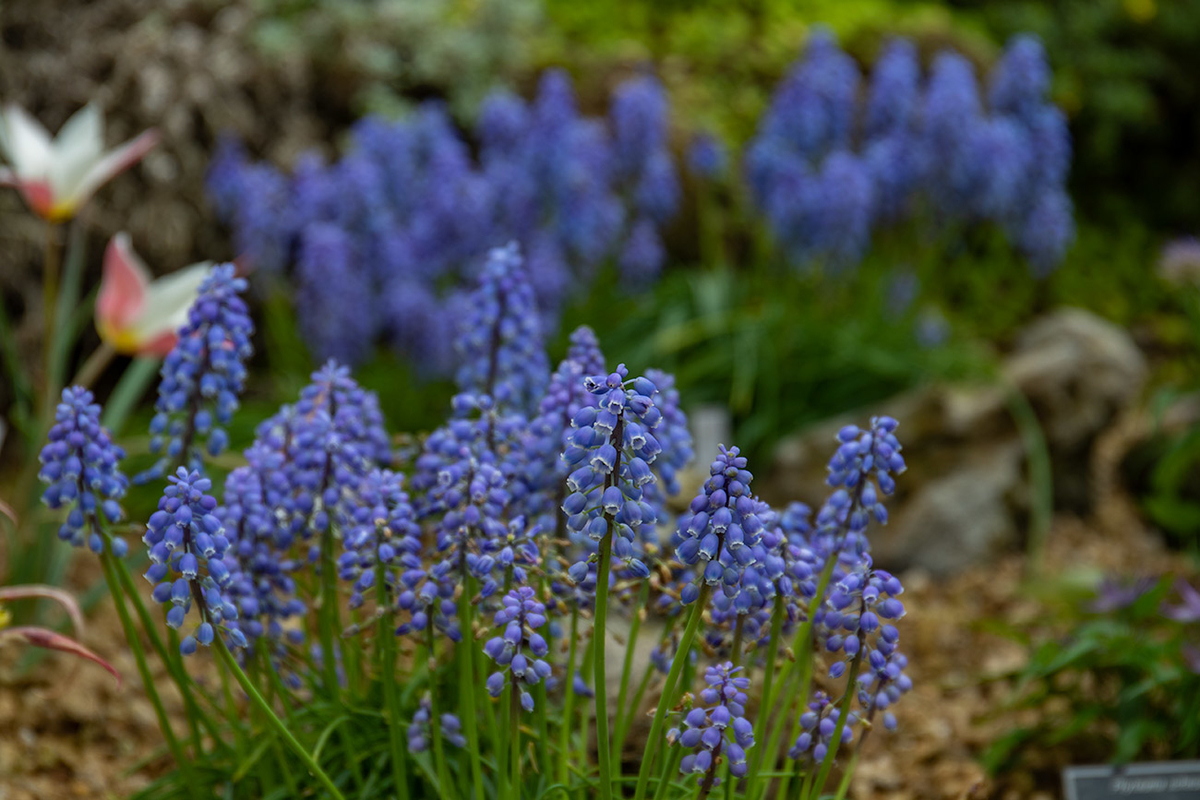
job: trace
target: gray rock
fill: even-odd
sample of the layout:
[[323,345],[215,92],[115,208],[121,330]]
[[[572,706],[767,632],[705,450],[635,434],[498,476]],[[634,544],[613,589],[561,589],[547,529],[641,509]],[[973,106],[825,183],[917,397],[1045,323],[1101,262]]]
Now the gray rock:
[[903,394],[879,405],[827,420],[779,443],[769,483],[759,487],[766,499],[780,505],[796,498],[817,507],[827,494],[824,468],[833,450],[838,429],[848,423],[864,424],[871,415],[883,414],[896,417],[909,471],[898,480],[898,496],[889,502],[892,523],[871,535],[880,563],[895,568],[917,566],[940,576],[1020,545],[1029,495],[1022,438],[1010,410],[1009,392],[1020,390],[1036,414],[1050,455],[1056,507],[1086,512],[1093,496],[1088,487],[1093,447],[1100,433],[1140,396],[1148,373],[1145,358],[1125,330],[1083,310],[1064,309],[1037,320],[1017,336],[1014,348],[1001,364],[1001,380],[987,385],[931,385]]
[[1023,453],[1019,442],[1005,442],[973,455],[970,462],[962,464],[949,474],[919,489],[905,504],[886,529],[873,538],[874,552],[878,562],[896,570],[919,566],[938,576],[952,574],[970,565],[983,562],[1016,547],[1021,541],[1017,523],[1024,502]]
[[1034,406],[1052,449],[1073,449],[1091,442],[1116,414],[1139,396],[1144,386],[1148,370],[1145,358],[1125,329],[1083,310],[1067,308],[1037,320],[1017,337],[1014,352],[1005,360],[1004,373],[1026,396]]

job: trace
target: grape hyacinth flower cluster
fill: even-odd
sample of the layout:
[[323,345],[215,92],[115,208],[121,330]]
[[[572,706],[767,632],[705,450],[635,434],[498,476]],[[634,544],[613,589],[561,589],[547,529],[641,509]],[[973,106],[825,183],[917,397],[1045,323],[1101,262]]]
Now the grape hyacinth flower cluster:
[[[759,541],[763,527],[758,515],[760,504],[751,496],[749,486],[753,476],[746,468],[747,462],[737,447],[727,448],[721,446],[719,454],[710,466],[710,476],[689,507],[690,515],[680,527],[680,542],[676,548],[676,555],[685,565],[703,565],[701,578],[708,587],[720,586],[725,594],[731,596],[737,594],[743,571],[755,561],[755,548]],[[693,583],[682,588],[681,600],[685,605],[695,602],[701,594],[700,587]]]
[[666,145],[667,99],[656,79],[640,76],[617,88],[608,120],[581,115],[569,76],[559,70],[548,70],[530,102],[499,89],[483,100],[472,139],[479,142],[477,157],[442,105],[428,102],[400,121],[368,116],[354,125],[347,150],[332,164],[313,154],[301,158],[291,176],[267,163],[254,163],[236,141],[224,140],[209,170],[207,189],[220,218],[230,226],[240,257],[264,271],[287,275],[297,287],[295,300],[304,338],[316,356],[356,364],[369,356],[377,342],[385,341],[412,357],[424,374],[453,374],[453,336],[463,313],[471,310],[461,286],[474,284],[492,247],[515,240],[526,255],[540,324],[552,334],[564,303],[584,292],[609,260],[627,261],[642,278],[657,274],[664,257],[659,231],[679,207],[678,179]]
[[306,604],[296,596],[295,574],[303,563],[287,554],[291,539],[286,534],[282,535],[276,523],[273,493],[263,482],[270,482],[273,472],[265,465],[273,456],[253,448],[246,454],[251,465],[235,468],[227,477],[224,485],[223,504],[217,513],[231,542],[229,557],[225,561],[233,574],[229,591],[239,611],[237,625],[252,642],[264,636],[276,642],[287,640],[297,644],[304,637],[301,630],[285,627],[287,620],[303,616]]
[[1030,35],[1015,36],[987,79],[986,103],[972,65],[964,56],[948,51],[938,54],[924,84],[915,45],[901,38],[887,42],[871,73],[864,104],[858,102],[860,76],[854,62],[838,49],[829,33],[819,32],[812,36],[801,59],[780,84],[745,156],[746,177],[754,199],[784,255],[797,265],[854,266],[863,256],[876,229],[923,218],[930,211],[939,229],[987,223],[997,226],[1040,276],[1054,269],[1073,237],[1072,207],[1064,187],[1072,146],[1062,112],[1048,100],[1049,71],[1042,43]]
[[[348,368],[331,361],[312,374],[312,383],[305,387],[295,405],[285,406],[258,428],[256,445],[279,455],[280,473],[271,477],[281,485],[280,509],[275,513],[284,515],[287,536],[307,539],[330,528],[332,523],[341,521],[347,513],[349,500],[371,469],[390,462],[390,446],[383,424],[377,396],[359,386],[350,376]],[[315,549],[309,558],[316,559]]]
[[[807,758],[818,764],[822,763],[827,755],[833,738],[838,728],[841,715],[840,709],[831,703],[829,696],[825,693],[818,691],[800,718],[801,733],[788,752],[789,757],[796,759]],[[854,737],[853,726],[858,720],[856,713],[850,713],[841,727],[842,731],[840,741],[843,745],[851,743]]]
[[749,678],[736,674],[742,670],[729,662],[708,667],[705,676],[706,687],[699,692],[699,699],[704,705],[691,709],[684,718],[684,730],[673,730],[667,734],[669,742],[677,740],[682,747],[696,751],[683,757],[680,763],[680,773],[701,775],[702,786],[708,790],[720,784],[717,768],[723,760],[728,763],[730,775],[738,779],[747,775],[746,751],[755,745],[752,725],[745,717],[746,693],[750,683]]
[[[651,399],[661,415],[661,420],[654,433],[663,449],[659,456],[650,465],[658,480],[645,486],[645,499],[653,508],[657,519],[667,519],[667,498],[679,494],[681,490],[678,475],[691,461],[694,455],[688,418],[680,403],[680,395],[673,375],[662,370],[651,368],[644,375],[657,388]],[[646,526],[641,530],[645,533],[653,533],[652,526]]]
[[[586,389],[598,398],[598,406],[583,406],[572,420],[573,431],[563,457],[571,471],[567,478],[567,486],[571,493],[564,502],[568,530],[598,543],[611,535],[612,555],[635,577],[646,578],[650,570],[639,556],[637,531],[644,524],[653,525],[656,520],[654,511],[644,499],[644,487],[656,479],[649,466],[663,449],[652,433],[662,418],[651,398],[656,391],[654,384],[644,377],[629,380],[627,368],[622,364],[609,376],[593,376],[586,379]],[[590,556],[571,565],[568,576],[577,584],[584,581],[596,556]]]
[[[39,479],[48,485],[42,495],[43,502],[51,509],[70,508],[58,532],[58,538],[78,547],[86,544],[96,554],[102,553],[104,541],[98,528],[102,520],[112,524],[121,521],[123,514],[119,503],[128,487],[128,480],[120,470],[120,462],[125,456],[124,450],[112,442],[110,433],[100,425],[101,408],[87,389],[77,386],[64,389],[55,413],[55,422],[49,431],[47,444],[41,449]],[[120,558],[128,551],[123,539],[113,537],[112,552]]]
[[716,180],[727,168],[728,155],[724,145],[716,136],[706,132],[701,132],[693,136],[687,152],[687,160],[688,166],[692,173],[698,177],[710,180]]
[[235,277],[233,264],[216,265],[201,285],[199,295],[189,311],[187,323],[180,329],[177,343],[162,364],[156,413],[151,423],[151,452],[163,454],[154,467],[138,477],[139,483],[160,476],[170,461],[192,470],[204,471],[199,445],[203,440],[208,456],[218,455],[229,443],[224,429],[237,409],[246,374],[245,362],[254,351],[250,342],[253,326],[241,294],[246,288],[245,280]]
[[498,413],[513,411],[525,414],[532,413],[547,381],[549,372],[532,287],[524,271],[523,260],[516,242],[490,251],[476,291],[468,298],[466,315],[461,323],[455,345],[459,358],[457,381],[460,392],[490,397]]
[[656,78],[646,75],[626,81],[614,93],[610,117],[613,130],[617,178],[631,198],[634,218],[618,261],[624,277],[632,283],[644,286],[657,276],[665,260],[665,256],[658,231],[660,225],[670,220],[678,210],[680,190],[678,176],[667,146],[667,135],[669,104],[663,87]]
[[567,466],[561,455],[568,443],[572,419],[584,405],[595,405],[597,397],[584,388],[585,376],[601,373],[604,369],[604,358],[593,331],[584,325],[571,333],[567,356],[550,377],[536,414],[530,421],[523,442],[523,480],[527,488],[523,503],[526,514],[560,539],[565,533],[565,517],[558,511],[565,497]]
[[243,631],[228,624],[238,620],[238,610],[227,596],[232,582],[232,573],[223,560],[229,547],[223,526],[217,514],[217,500],[209,494],[213,482],[194,471],[181,467],[170,478],[156,511],[150,518],[143,540],[148,547],[151,564],[144,577],[154,585],[153,598],[158,603],[169,606],[166,623],[173,629],[183,629],[194,604],[198,606],[199,620],[181,641],[180,650],[185,656],[195,653],[197,645],[210,646],[220,630],[224,629],[232,646],[246,647],[248,643]]
[[484,653],[505,670],[492,673],[487,680],[487,692],[493,697],[499,697],[508,683],[514,692],[518,692],[521,706],[528,712],[534,711],[533,696],[523,687],[535,685],[551,676],[551,666],[544,659],[550,648],[538,630],[547,623],[545,606],[537,600],[534,590],[527,586],[520,586],[503,597],[501,610],[496,613],[494,621],[497,628],[503,631],[502,635],[491,638],[484,646]]
[[345,551],[338,559],[339,579],[353,583],[349,604],[352,609],[360,607],[364,601],[364,595],[374,587],[377,580],[377,568],[382,567],[391,598],[396,596],[400,578],[404,571],[421,567],[421,532],[407,494],[403,491],[403,475],[389,470],[374,469],[364,478],[356,494],[343,537]]
[[882,498],[892,494],[896,488],[893,475],[902,473],[906,467],[901,451],[901,446],[894,433],[898,423],[891,417],[875,417],[870,420],[870,428],[865,430],[853,425],[846,426],[838,432],[839,446],[829,463],[826,483],[835,489],[818,513],[811,541],[818,551],[828,555],[846,549],[861,553],[870,547],[864,534],[871,519],[886,525],[888,515]]
[[[432,702],[427,694],[421,700],[419,706],[407,731],[407,743],[410,751],[414,753],[426,752],[429,748],[432,731]],[[467,742],[461,731],[461,722],[455,714],[445,711],[440,716],[442,738],[459,748],[467,747]]]

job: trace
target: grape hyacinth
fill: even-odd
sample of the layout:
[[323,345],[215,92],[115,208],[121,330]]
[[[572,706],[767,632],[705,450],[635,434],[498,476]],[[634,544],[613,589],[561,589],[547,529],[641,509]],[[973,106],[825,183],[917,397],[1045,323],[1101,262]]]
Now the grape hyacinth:
[[[427,693],[421,700],[419,706],[407,731],[407,741],[410,752],[421,753],[429,749],[432,732],[432,701]],[[467,747],[467,741],[461,732],[461,723],[458,717],[452,713],[446,712],[440,715],[442,738],[457,747],[462,748]]]
[[547,334],[554,330],[564,304],[592,284],[601,267],[620,254],[644,276],[656,275],[662,261],[661,228],[680,206],[679,181],[667,144],[668,100],[656,78],[640,75],[617,87],[608,120],[581,115],[569,76],[559,69],[543,73],[530,102],[499,89],[481,104],[476,130],[477,156],[442,104],[428,101],[397,122],[370,115],[355,124],[346,149],[332,164],[311,153],[300,157],[291,176],[268,163],[252,163],[239,143],[224,139],[211,165],[207,185],[220,219],[231,226],[238,256],[262,270],[286,274],[297,288],[295,301],[305,341],[318,359],[333,357],[353,363],[368,357],[381,339],[411,356],[421,374],[444,375],[456,368],[450,347],[464,306],[463,285],[478,280],[486,255],[499,244],[516,241],[525,255],[539,323]]
[[171,461],[190,470],[203,472],[203,461],[197,445],[203,440],[207,454],[214,457],[225,449],[229,439],[223,427],[228,424],[238,405],[246,374],[245,363],[253,351],[250,339],[254,329],[241,294],[246,288],[245,280],[236,278],[233,264],[216,265],[200,287],[200,294],[189,311],[187,323],[180,329],[178,341],[162,365],[156,413],[151,423],[150,452],[163,454],[155,466],[137,478],[140,483],[161,475]]
[[460,361],[457,380],[460,392],[491,397],[499,413],[514,412],[529,414],[534,410],[549,374],[532,287],[526,275],[518,246],[514,243],[492,250],[483,269],[478,287],[468,300],[468,312],[461,325],[456,345]]
[[693,136],[687,154],[687,160],[689,168],[693,174],[704,179],[713,180],[717,178],[726,170],[728,158],[724,145],[716,136],[706,132],[701,132]]
[[900,452],[902,448],[894,433],[898,423],[891,417],[872,417],[868,431],[853,425],[844,426],[838,433],[839,446],[828,465],[827,484],[835,490],[817,515],[814,545],[826,552],[832,552],[840,547],[843,540],[860,552],[868,546],[864,534],[871,518],[884,525],[889,517],[881,498],[892,494],[896,488],[893,475],[902,473],[907,467]]
[[296,595],[294,575],[301,565],[286,553],[292,538],[279,530],[270,500],[271,494],[263,485],[270,485],[272,454],[251,447],[247,454],[249,465],[232,470],[224,483],[224,504],[216,513],[221,520],[231,544],[226,563],[233,575],[229,591],[239,611],[237,625],[252,642],[264,636],[276,642],[286,640],[298,644],[303,638],[302,631],[293,627],[285,628],[286,620],[304,615],[307,606]]
[[[112,442],[109,432],[100,425],[101,409],[87,389],[77,386],[64,389],[55,413],[55,422],[49,431],[47,444],[41,449],[39,479],[48,485],[42,495],[43,502],[53,510],[66,506],[70,509],[58,532],[58,537],[77,547],[85,545],[98,554],[102,552],[104,542],[99,530],[100,521],[119,522],[123,515],[119,502],[127,490],[128,480],[120,470],[120,462],[125,456],[124,450]],[[128,550],[123,539],[114,536],[112,543],[113,554],[121,558]]]
[[704,705],[693,708],[685,715],[683,731],[673,730],[668,733],[668,741],[678,741],[682,747],[696,751],[683,757],[680,763],[680,773],[701,775],[702,794],[720,784],[718,767],[724,761],[728,763],[730,774],[737,779],[747,775],[746,751],[755,745],[752,724],[745,718],[746,690],[751,682],[744,676],[736,675],[742,669],[726,662],[708,668],[705,675],[706,687],[699,692],[699,699]]
[[529,423],[523,443],[524,468],[522,478],[527,487],[524,503],[525,513],[548,531],[553,530],[555,540],[565,536],[565,517],[558,511],[565,497],[565,482],[568,472],[567,466],[561,455],[568,443],[573,418],[584,405],[595,405],[597,397],[584,388],[585,376],[601,373],[604,369],[604,359],[593,331],[582,325],[571,334],[567,356],[551,375],[537,413]]
[[[680,396],[674,376],[661,370],[652,368],[646,371],[645,377],[657,388],[651,399],[661,415],[661,422],[655,430],[655,435],[663,449],[650,466],[658,479],[644,487],[644,499],[653,508],[657,519],[666,519],[668,514],[666,506],[667,498],[678,494],[682,490],[677,476],[691,461],[694,455],[692,440],[688,419],[680,404]],[[645,526],[642,530],[647,534],[656,534],[653,526]]]
[[[832,704],[826,693],[818,691],[805,712],[800,716],[800,727],[802,731],[788,752],[789,757],[796,759],[807,758],[820,765],[826,758],[841,715],[840,709]],[[841,725],[841,744],[850,744],[853,740],[853,726],[858,720],[857,714],[850,713],[845,723]]]
[[781,253],[796,266],[851,267],[863,259],[875,230],[888,225],[929,222],[939,231],[987,223],[997,226],[1037,275],[1044,275],[1060,263],[1074,235],[1072,209],[1064,187],[1072,149],[1064,115],[1048,100],[1049,70],[1042,44],[1032,36],[1015,36],[990,76],[986,104],[971,61],[949,50],[937,55],[924,81],[915,45],[901,38],[888,41],[874,67],[863,103],[857,100],[858,70],[852,60],[824,33],[813,36],[794,69],[780,82],[743,159],[747,183]]
[[238,611],[228,595],[233,576],[223,560],[229,547],[223,526],[216,512],[218,503],[209,493],[212,481],[181,466],[170,478],[157,510],[149,519],[143,541],[148,545],[151,564],[145,576],[154,586],[153,597],[156,602],[169,606],[166,623],[173,629],[183,629],[194,603],[198,606],[199,620],[181,641],[180,652],[184,655],[194,654],[198,645],[210,646],[219,630],[224,630],[232,646],[246,647],[248,643],[244,632],[229,624],[238,620]]
[[[355,496],[349,522],[350,526],[342,538],[346,551],[338,559],[339,579],[354,582],[349,608],[359,608],[363,603],[365,594],[376,585],[378,567],[382,566],[390,597],[396,597],[400,573],[405,570],[421,568],[421,532],[407,494],[403,490],[403,475],[389,470],[374,469],[366,476]],[[378,614],[386,609],[377,609]]]
[[[656,519],[654,511],[644,499],[644,487],[656,479],[649,465],[663,449],[652,432],[661,420],[661,412],[655,407],[651,398],[656,391],[654,384],[644,377],[630,379],[623,363],[609,376],[595,376],[585,379],[585,389],[599,399],[598,407],[584,406],[573,416],[571,437],[562,456],[571,470],[567,478],[568,495],[563,505],[569,531],[585,535],[593,542],[608,540],[613,554],[634,577],[647,578],[650,571],[637,554],[637,532],[643,524],[653,525]],[[575,584],[583,582],[596,555],[572,564],[568,575]]]
[[[680,525],[680,542],[676,548],[676,555],[685,565],[703,565],[701,580],[710,587],[719,585],[728,597],[737,594],[743,571],[756,561],[754,551],[763,530],[763,524],[758,515],[761,506],[750,494],[751,473],[746,469],[747,462],[737,447],[725,448],[722,444],[717,458],[710,464],[710,477],[689,506],[690,516],[685,515],[686,523]],[[681,601],[690,605],[700,597],[700,587],[694,582],[682,588]]]
[[[306,538],[330,529],[331,523],[347,518],[350,500],[372,468],[387,464],[391,458],[389,441],[383,426],[378,399],[374,393],[364,390],[350,377],[348,368],[331,361],[312,375],[312,383],[303,389],[297,404],[282,407],[278,414],[260,424],[255,445],[278,454],[279,472],[271,478],[278,484],[277,513],[286,518],[285,535]],[[316,549],[310,552],[310,559],[316,559]]]
[[518,693],[521,706],[528,712],[533,711],[534,704],[533,697],[523,686],[533,685],[551,676],[551,666],[543,659],[549,652],[548,644],[537,630],[545,625],[547,621],[544,604],[537,601],[534,590],[526,585],[512,590],[502,599],[503,608],[495,614],[495,625],[503,631],[502,635],[491,638],[484,646],[484,653],[505,670],[492,673],[487,681],[487,692],[493,697],[499,697],[509,681],[513,691]]

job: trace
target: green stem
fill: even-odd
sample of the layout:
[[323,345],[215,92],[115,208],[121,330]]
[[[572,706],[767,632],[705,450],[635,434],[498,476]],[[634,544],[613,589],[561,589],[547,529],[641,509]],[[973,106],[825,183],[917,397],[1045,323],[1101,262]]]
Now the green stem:
[[[766,735],[766,729],[772,707],[772,692],[775,674],[775,666],[781,638],[783,621],[786,614],[786,602],[782,592],[776,592],[772,614],[770,637],[766,660],[760,708],[754,734],[756,742],[762,743]],[[765,748],[761,746],[755,749],[748,772],[745,793],[746,798],[754,798],[757,779],[762,766]]]
[[567,672],[563,677],[564,693],[564,708],[559,731],[559,750],[558,781],[565,786],[568,782],[568,771],[571,728],[575,696],[574,681],[576,666],[579,611],[575,604],[572,608],[568,648]]
[[[813,780],[815,773],[810,769],[805,773],[800,785],[800,792],[798,796],[801,800],[810,796]],[[801,768],[801,763],[798,759],[796,762],[796,777],[799,777],[799,773]],[[780,797],[787,797],[781,791]],[[785,780],[784,786],[785,788],[788,784]]]
[[628,636],[619,689],[616,709],[615,730],[617,734],[614,738],[612,758],[619,762],[622,757],[623,738],[621,734],[627,723],[627,716],[633,714],[635,709],[627,709],[626,704],[633,659],[644,612],[649,599],[649,581],[643,581],[640,590]]
[[123,560],[113,559],[113,568],[117,579],[125,594],[133,605],[143,629],[147,634],[153,648],[168,670],[177,686],[183,700],[189,724],[192,728],[193,746],[197,755],[203,752],[197,721],[205,727],[214,743],[223,743],[223,737],[219,735],[216,727],[208,715],[201,711],[194,697],[191,680],[182,665],[177,649],[169,653],[157,631],[158,622],[152,620]]
[[678,774],[684,748],[680,745],[676,744],[670,748],[670,753],[668,757],[666,770],[659,780],[654,796],[654,800],[665,800],[673,776]]
[[1024,393],[1016,385],[1008,387],[1007,403],[1026,452],[1029,465],[1029,475],[1031,507],[1027,554],[1029,577],[1036,579],[1043,571],[1045,550],[1052,522],[1053,512],[1053,480],[1051,460],[1044,432],[1035,412]]
[[740,666],[743,647],[744,631],[745,615],[738,614],[736,619],[734,635],[732,644],[731,661],[735,667]]
[[[789,719],[794,716],[792,739],[798,736],[799,715],[790,713],[794,703],[798,702],[802,705],[807,702],[808,686],[811,679],[812,645],[812,631],[816,609],[823,599],[829,584],[836,561],[836,553],[827,558],[818,580],[816,592],[810,603],[806,619],[799,627],[793,640],[794,659],[779,696],[785,699],[785,705],[781,709],[766,744],[766,752],[771,755],[773,765],[785,729],[789,723]],[[800,691],[796,691],[793,685],[800,678]],[[764,794],[770,784],[768,780],[762,788]]]
[[319,634],[322,650],[322,670],[325,687],[334,705],[338,703],[340,688],[337,676],[334,642],[337,635],[338,619],[337,595],[333,548],[333,532],[331,524],[327,524],[321,532],[320,551],[321,577],[321,603],[319,619]]
[[658,747],[662,740],[662,731],[668,711],[672,707],[679,678],[684,666],[689,660],[691,646],[710,596],[710,586],[705,582],[701,589],[700,594],[692,608],[669,672],[652,723],[650,732],[647,739],[649,750],[641,765],[634,800],[644,800],[654,760],[652,753],[657,753]]
[[511,704],[505,701],[502,694],[500,699],[501,705],[501,725],[506,734],[497,743],[498,749],[496,761],[496,767],[497,797],[503,800],[508,799],[507,773],[509,758],[509,752],[512,745],[510,729],[511,725],[512,709]]
[[841,779],[835,796],[835,800],[843,800],[846,796],[861,753],[861,746],[855,749],[848,766]]
[[847,688],[839,706],[839,715],[829,747],[816,778],[811,796],[815,800],[820,797],[836,757],[847,722],[850,707],[856,693],[858,675],[860,670],[864,648],[860,648],[852,660],[846,684]]
[[549,774],[552,768],[550,763],[549,748],[549,731],[547,711],[548,699],[548,694],[545,681],[541,680],[534,688],[535,710],[535,723],[537,727],[536,756],[537,760],[536,771],[540,773]]
[[613,517],[609,515],[607,531],[600,542],[597,575],[597,591],[595,605],[595,617],[593,621],[593,672],[598,762],[601,800],[611,800],[613,773],[611,762],[611,742],[609,738],[606,675],[606,624],[612,543],[615,525]]
[[[241,723],[240,715],[232,692],[227,674],[223,671],[218,671],[225,703],[225,716],[233,729],[235,741],[235,748],[237,752],[247,752],[248,748],[244,727]],[[177,648],[178,644],[172,630],[169,642],[173,648]]]
[[[578,724],[579,726],[578,749],[576,757],[579,764],[584,767],[589,767],[588,750],[590,742],[592,706],[587,703],[583,703],[580,708]],[[581,676],[586,683],[588,677],[595,678],[588,666],[592,663],[592,656],[594,644],[594,639],[589,635],[581,661]],[[580,797],[585,797],[581,792]]]
[[[640,709],[646,691],[657,668],[652,661],[648,661],[641,680],[635,692],[629,707],[628,712],[622,720],[623,724],[617,733],[618,745],[618,751],[623,751],[623,745],[631,728],[638,709]],[[663,641],[670,635],[679,617],[677,614],[669,618],[663,633]]]
[[[257,647],[256,652],[256,660],[259,665],[259,674],[267,674],[269,690],[267,701],[269,706],[274,707],[274,701],[277,695],[276,685],[278,678],[273,664],[269,655],[264,647]],[[291,797],[300,797],[300,792],[287,762],[286,755],[280,746],[278,736],[273,736],[271,740],[271,748]],[[285,702],[283,706],[290,716],[290,713]]]
[[452,797],[451,785],[449,781],[442,738],[442,731],[435,670],[435,638],[433,616],[430,613],[427,628],[427,642],[429,654],[429,668],[430,710],[433,751],[436,772],[442,797]]
[[476,689],[475,670],[473,663],[475,646],[472,625],[472,615],[473,607],[468,596],[468,592],[464,590],[458,601],[458,612],[461,629],[461,639],[459,645],[462,663],[458,671],[460,692],[463,704],[460,713],[466,736],[474,795],[479,798],[483,797],[482,769],[476,718],[477,713],[475,687]]
[[58,337],[60,333],[56,324],[61,250],[58,240],[58,224],[48,221],[45,228],[43,298],[43,366],[44,372],[41,397],[41,418],[44,422],[48,421],[53,410],[55,401],[54,358]]
[[409,795],[407,771],[407,756],[403,738],[400,708],[396,690],[396,644],[386,580],[386,569],[383,561],[376,561],[376,583],[377,603],[380,614],[378,624],[378,654],[380,661],[379,670],[388,717],[389,738],[391,747],[391,766],[396,795],[399,800],[408,800]]
[[344,800],[343,796],[334,783],[309,753],[293,735],[286,725],[280,720],[242,670],[226,645],[223,636],[217,635],[215,643],[218,653],[227,668],[255,706],[259,708],[268,722],[301,760],[309,771],[335,800]]
[[520,800],[522,791],[521,774],[520,719],[521,708],[520,701],[520,691],[514,677],[511,687],[509,731],[510,740],[509,744],[511,759],[510,785],[512,800]]
[[78,371],[72,380],[72,384],[86,388],[90,388],[93,384],[104,372],[116,355],[116,351],[107,342],[103,342],[92,353]]
[[146,694],[152,705],[162,733],[178,767],[183,773],[191,796],[196,796],[197,785],[191,773],[191,763],[174,733],[150,672],[140,640],[119,587],[119,582],[116,577],[114,564],[115,558],[111,551],[111,542],[106,540],[101,557],[101,561],[110,593],[113,598],[127,642],[135,657],[136,664]]

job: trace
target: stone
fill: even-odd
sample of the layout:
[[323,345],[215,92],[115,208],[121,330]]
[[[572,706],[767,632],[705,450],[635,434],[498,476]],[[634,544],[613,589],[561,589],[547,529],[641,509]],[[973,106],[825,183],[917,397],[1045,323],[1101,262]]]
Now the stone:
[[1020,332],[1000,366],[1000,379],[989,384],[932,385],[915,389],[877,405],[819,423],[779,443],[768,479],[758,484],[763,497],[778,506],[800,499],[817,509],[829,492],[823,481],[838,429],[847,424],[864,425],[873,414],[896,417],[909,471],[898,479],[897,496],[890,501],[891,523],[871,535],[878,562],[894,569],[920,567],[939,577],[1021,546],[1030,497],[1024,440],[1014,418],[1013,391],[1019,391],[1035,414],[1049,455],[1055,507],[1087,514],[1095,497],[1089,486],[1094,446],[1102,433],[1141,396],[1148,372],[1145,358],[1127,331],[1088,312],[1067,307],[1042,317]]
[[972,454],[970,462],[959,465],[948,474],[918,489],[893,517],[886,529],[873,537],[873,548],[878,562],[893,570],[919,566],[936,575],[950,575],[972,564],[981,563],[1015,548],[1021,541],[1016,521],[1021,512],[1018,500],[1023,490],[1023,452],[1019,442],[1005,442]]

